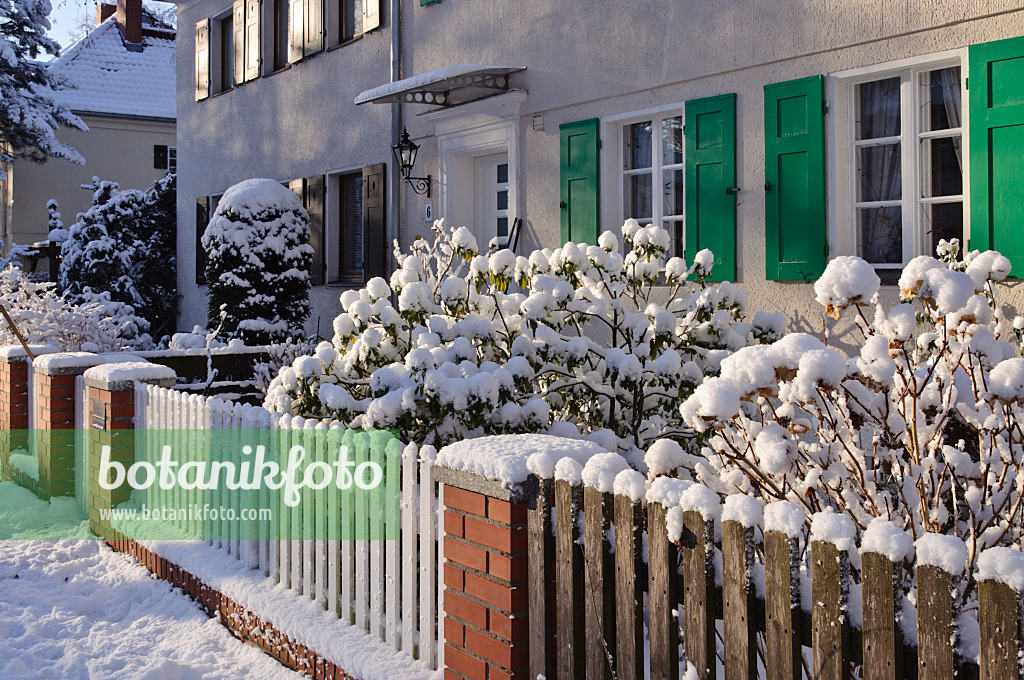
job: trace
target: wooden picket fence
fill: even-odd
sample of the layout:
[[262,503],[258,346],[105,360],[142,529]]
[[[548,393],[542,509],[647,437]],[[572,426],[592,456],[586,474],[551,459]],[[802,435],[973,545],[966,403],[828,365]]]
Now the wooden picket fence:
[[[362,460],[373,460],[389,470],[386,478],[401,483],[399,512],[376,512],[371,507],[344,508],[344,497],[317,493],[315,500],[290,507],[282,502],[275,510],[277,537],[305,537],[241,540],[233,526],[229,535],[208,543],[239,560],[239,569],[256,569],[302,598],[313,599],[330,611],[434,669],[442,665],[442,591],[439,584],[441,490],[434,477],[433,461],[420,459],[414,448],[403,449],[394,438],[388,446],[376,446],[367,434],[344,431],[339,436],[348,438]],[[301,441],[305,431],[340,427],[336,423],[283,416],[250,406],[136,382],[135,401],[135,429],[175,430],[182,439],[174,449],[188,452],[188,438],[200,430],[264,430],[267,437],[281,437],[282,451]],[[162,491],[156,484],[143,494],[132,492],[136,502],[152,507],[164,505],[178,508],[209,503],[235,510],[267,505],[268,498],[258,499],[249,494],[270,492],[222,489],[211,498],[209,491],[180,489]],[[389,535],[399,535],[399,540],[316,540],[305,536],[327,536],[327,522],[341,523],[345,517],[356,523],[378,522],[375,528],[382,531],[391,523]],[[203,534],[197,520],[185,518],[176,523],[182,539]],[[84,391],[80,377],[77,403],[84,407]],[[83,440],[78,458],[86,460],[88,442]],[[156,454],[137,450],[136,459]]]
[[[980,666],[961,660],[955,652],[959,611],[953,596],[958,576],[928,565],[917,566],[917,647],[905,643],[899,618],[902,607],[901,568],[881,554],[862,553],[861,581],[863,610],[861,629],[852,626],[848,614],[850,583],[848,554],[830,543],[811,542],[810,602],[801,602],[800,541],[777,531],[767,531],[763,543],[754,543],[760,532],[732,520],[722,522],[720,544],[715,543],[715,521],[695,511],[684,512],[681,539],[671,543],[667,529],[669,508],[565,481],[531,477],[528,486],[530,677],[677,680],[690,662],[700,678],[791,680],[860,678],[867,680],[982,678],[1021,678],[1022,594],[997,581],[982,581],[979,586]],[[754,576],[755,561],[764,565],[764,595],[759,597]],[[716,567],[715,548],[721,551],[720,567]]]

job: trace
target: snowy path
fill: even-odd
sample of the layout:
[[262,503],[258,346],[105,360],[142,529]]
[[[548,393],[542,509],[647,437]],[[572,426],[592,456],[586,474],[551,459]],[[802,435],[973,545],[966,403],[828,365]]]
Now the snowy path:
[[[233,638],[226,628],[200,611],[196,604],[123,554],[116,553],[99,540],[8,540],[13,536],[29,537],[38,526],[59,516],[73,516],[78,510],[68,498],[49,506],[13,483],[0,483],[0,680],[62,679],[191,680],[297,680],[302,677],[258,650]],[[87,528],[79,524],[74,533],[84,536]]]

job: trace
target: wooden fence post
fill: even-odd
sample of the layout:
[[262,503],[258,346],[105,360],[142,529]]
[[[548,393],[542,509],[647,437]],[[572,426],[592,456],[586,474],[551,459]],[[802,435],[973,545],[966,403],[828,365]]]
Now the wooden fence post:
[[765,535],[765,562],[766,670],[767,680],[802,680],[801,616],[798,563],[799,557],[799,541],[780,531],[767,531]]
[[757,680],[757,640],[756,599],[751,574],[753,563],[754,526],[746,526],[737,520],[727,518],[731,501],[753,501],[747,496],[732,496],[727,499],[725,518],[722,523],[723,580],[722,596],[723,600],[724,664],[725,676],[730,679],[744,679]]
[[554,534],[551,519],[553,488],[552,480],[530,475],[527,488],[528,574],[529,606],[531,625],[529,629],[529,645],[530,651],[529,674],[532,679],[541,676],[554,679],[556,675],[555,666],[555,620],[553,607],[555,591],[552,569],[555,562]]
[[678,611],[679,593],[678,573],[679,559],[678,549],[669,539],[667,531],[667,508],[660,503],[648,503],[648,537],[650,672],[651,680],[678,680],[679,672],[679,625],[673,613]]
[[583,608],[576,605],[583,601],[584,593],[582,553],[579,544],[580,533],[577,518],[581,503],[582,487],[562,479],[555,480],[556,568],[557,594],[556,598],[558,643],[556,656],[559,680],[584,679],[585,656]]
[[811,569],[813,677],[825,680],[848,680],[851,676],[852,646],[847,610],[849,587],[849,560],[848,551],[854,547],[856,528],[851,518],[844,514],[826,511],[813,515],[811,526]]
[[862,554],[861,580],[862,584],[863,619],[862,633],[863,647],[863,680],[896,680],[904,677],[903,656],[903,634],[896,619],[902,608],[901,566],[880,553],[866,552]]
[[616,651],[615,576],[616,565],[606,538],[607,530],[610,525],[616,502],[613,495],[590,486],[583,487],[584,535],[584,600],[576,605],[584,610],[585,634],[585,673],[588,680],[604,678],[609,680],[613,678],[611,663]]
[[[642,507],[639,501],[618,493],[614,498],[616,543],[615,564],[616,619],[617,653],[615,660],[616,680],[640,680],[644,679],[643,626],[643,580],[640,575],[642,564]],[[641,476],[632,470],[620,473]]]
[[1020,656],[1024,629],[1022,625],[1022,594],[998,578],[1004,578],[1008,573],[1017,576],[1024,572],[1024,553],[1008,548],[999,547],[983,551],[978,559],[980,650],[980,680],[1019,680],[1021,676]]
[[967,565],[967,551],[962,541],[957,537],[929,533],[917,540],[918,646],[918,676],[920,680],[951,680],[958,671],[958,662],[956,650],[959,633],[957,623],[959,612],[957,590],[960,576]]
[[686,658],[695,668],[700,680],[715,680],[717,671],[715,617],[715,585],[713,556],[714,520],[706,520],[698,511],[688,510],[683,513],[684,527],[681,543],[683,548],[685,625],[684,630]]

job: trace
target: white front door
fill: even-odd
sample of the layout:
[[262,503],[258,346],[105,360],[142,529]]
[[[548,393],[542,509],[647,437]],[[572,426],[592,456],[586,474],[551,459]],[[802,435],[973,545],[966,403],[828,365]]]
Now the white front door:
[[497,239],[497,245],[504,248],[507,244],[509,231],[509,165],[507,153],[498,153],[474,158],[474,232],[482,252],[486,252],[489,248],[492,239]]

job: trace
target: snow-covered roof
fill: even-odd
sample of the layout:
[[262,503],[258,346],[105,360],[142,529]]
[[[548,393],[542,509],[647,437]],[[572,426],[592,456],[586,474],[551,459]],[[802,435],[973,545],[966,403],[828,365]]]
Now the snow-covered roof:
[[355,100],[355,104],[407,101],[417,103],[448,105],[448,91],[460,88],[481,88],[503,90],[508,89],[508,75],[524,70],[526,67],[500,67],[475,64],[462,64],[439,69],[386,84],[360,93]]
[[50,66],[78,88],[57,91],[53,97],[76,112],[167,118],[176,119],[175,34],[173,30],[161,29],[144,23],[142,47],[126,45],[113,15],[92,30],[88,35],[63,52]]

